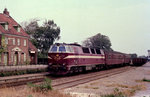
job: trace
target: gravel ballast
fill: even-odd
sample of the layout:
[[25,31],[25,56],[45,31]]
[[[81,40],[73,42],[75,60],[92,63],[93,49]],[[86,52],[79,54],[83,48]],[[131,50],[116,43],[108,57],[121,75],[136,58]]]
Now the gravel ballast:
[[[128,96],[138,97],[142,97],[146,95],[148,95],[149,91],[148,92],[144,92],[150,89],[147,87],[150,86],[150,81],[149,83],[147,82],[141,81],[145,78],[146,79],[150,79],[150,63],[146,63],[146,64],[140,67],[137,67],[128,71],[118,74],[106,77],[98,80],[92,81],[88,83],[82,84],[71,88],[65,89],[64,88],[63,92],[72,94],[73,95],[77,97],[100,97],[100,95],[112,94],[116,90],[124,93]],[[141,92],[144,91],[143,93]],[[140,94],[139,92],[140,90]]]

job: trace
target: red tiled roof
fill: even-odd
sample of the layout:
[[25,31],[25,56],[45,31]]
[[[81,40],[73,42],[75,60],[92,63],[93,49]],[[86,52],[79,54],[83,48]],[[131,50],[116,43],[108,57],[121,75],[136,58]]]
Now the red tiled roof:
[[5,30],[1,24],[0,27],[0,32],[6,34],[10,34],[17,35],[24,36],[28,37],[29,36],[22,28],[22,26],[20,32],[17,32],[15,28],[13,27],[17,25],[19,26],[19,25],[11,16],[1,13],[0,14],[0,22],[8,22],[8,30]]
[[37,51],[37,48],[30,42],[32,41],[29,41],[29,50],[34,51],[38,52]]

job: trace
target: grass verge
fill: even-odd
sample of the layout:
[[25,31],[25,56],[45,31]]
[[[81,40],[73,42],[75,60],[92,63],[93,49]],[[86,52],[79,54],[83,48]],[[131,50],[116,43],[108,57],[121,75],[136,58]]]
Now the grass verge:
[[0,97],[73,97],[69,94],[65,94],[61,93],[60,92],[56,90],[52,90],[51,81],[50,79],[46,78],[44,82],[43,83],[38,85],[30,83],[28,83],[27,87],[15,88],[11,88],[13,87],[9,88],[5,87],[6,88],[1,88],[0,91]]
[[113,93],[111,94],[102,95],[99,97],[127,97],[124,93],[117,88],[115,88]]
[[45,81],[41,84],[37,85],[32,83],[28,83],[28,87],[30,88],[35,92],[46,92],[50,90],[52,90],[51,81],[51,79],[47,78],[45,78]]
[[117,87],[122,88],[120,90],[117,88],[115,88],[113,93],[111,94],[103,95],[100,97],[129,97],[134,95],[136,91],[139,91],[147,88],[144,86],[146,85],[140,84],[134,86],[130,86],[118,84],[113,84],[111,85],[107,85],[113,87]]
[[21,88],[16,88],[12,87],[10,88],[6,88],[0,89],[0,97],[73,97],[69,94],[64,94],[56,90],[52,90],[44,93],[42,92],[33,92],[32,89],[31,89],[27,87],[23,87],[20,89]]

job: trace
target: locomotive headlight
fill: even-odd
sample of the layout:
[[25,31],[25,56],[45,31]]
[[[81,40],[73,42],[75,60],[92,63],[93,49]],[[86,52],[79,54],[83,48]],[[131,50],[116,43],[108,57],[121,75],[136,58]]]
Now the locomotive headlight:
[[61,65],[65,66],[67,64],[64,63]]
[[49,63],[49,65],[52,65],[52,63]]

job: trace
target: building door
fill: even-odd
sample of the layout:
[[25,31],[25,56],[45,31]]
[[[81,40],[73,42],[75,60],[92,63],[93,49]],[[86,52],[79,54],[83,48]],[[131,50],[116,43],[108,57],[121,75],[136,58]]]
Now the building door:
[[34,54],[30,54],[30,61],[31,59],[30,64],[35,64],[35,56],[34,58],[35,55]]
[[15,52],[14,61],[14,65],[18,65],[18,52]]
[[4,65],[8,65],[8,52],[7,52],[5,53],[4,54]]

